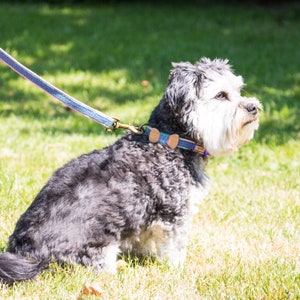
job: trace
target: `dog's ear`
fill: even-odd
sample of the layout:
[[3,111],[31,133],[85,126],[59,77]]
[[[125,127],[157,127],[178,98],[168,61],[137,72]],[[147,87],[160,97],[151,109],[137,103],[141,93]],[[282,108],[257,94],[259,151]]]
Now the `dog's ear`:
[[168,84],[165,94],[165,98],[168,103],[175,114],[179,114],[183,106],[187,104],[190,105],[193,101],[200,96],[200,92],[202,79],[201,72],[192,64],[188,62],[183,62],[179,63],[172,63],[173,67],[170,73]]

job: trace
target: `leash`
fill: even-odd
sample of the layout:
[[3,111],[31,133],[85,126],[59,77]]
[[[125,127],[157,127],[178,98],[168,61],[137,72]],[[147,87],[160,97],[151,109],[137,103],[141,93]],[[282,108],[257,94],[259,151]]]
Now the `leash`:
[[97,110],[77,100],[54,86],[26,67],[16,60],[0,47],[0,60],[14,71],[35,85],[39,88],[65,105],[71,109],[89,118],[106,127],[106,130],[113,131],[120,128],[128,129],[137,134],[142,134],[143,130],[139,128],[132,125],[124,124],[120,123],[119,119],[108,116]]
[[145,134],[149,136],[149,141],[153,143],[159,143],[167,145],[172,149],[179,148],[199,153],[205,158],[209,157],[210,155],[204,147],[192,141],[186,139],[180,138],[178,134],[169,134],[161,132],[157,129],[149,126],[142,126],[138,127],[131,125],[120,123],[119,119],[106,115],[99,111],[79,101],[57,88],[23,65],[1,48],[0,49],[0,60],[18,74],[32,83],[42,90],[62,103],[71,109],[89,118],[106,127],[106,131],[113,131],[120,128],[129,130],[136,134]]

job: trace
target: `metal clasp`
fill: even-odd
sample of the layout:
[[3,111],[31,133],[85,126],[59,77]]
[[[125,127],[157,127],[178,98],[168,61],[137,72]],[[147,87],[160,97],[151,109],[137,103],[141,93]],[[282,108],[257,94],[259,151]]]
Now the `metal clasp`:
[[133,125],[127,124],[122,124],[118,118],[113,117],[113,118],[115,121],[110,128],[106,128],[106,131],[114,131],[120,128],[129,130],[134,133],[139,135],[143,134],[143,130],[142,127],[138,127]]

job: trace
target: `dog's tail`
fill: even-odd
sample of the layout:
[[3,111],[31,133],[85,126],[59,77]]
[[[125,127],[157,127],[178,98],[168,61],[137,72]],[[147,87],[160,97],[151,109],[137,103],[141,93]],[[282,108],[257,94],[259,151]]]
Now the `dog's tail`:
[[38,261],[33,261],[17,254],[7,252],[0,254],[0,282],[6,284],[11,285],[16,282],[32,279],[39,273],[43,270],[49,266],[49,262],[44,260]]

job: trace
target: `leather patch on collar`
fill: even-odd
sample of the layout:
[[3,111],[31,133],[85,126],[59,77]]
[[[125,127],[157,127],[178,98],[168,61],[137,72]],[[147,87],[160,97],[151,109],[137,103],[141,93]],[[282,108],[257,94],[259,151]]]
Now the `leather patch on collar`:
[[168,139],[167,144],[171,149],[174,149],[178,146],[179,142],[179,135],[177,134],[172,134],[174,135],[170,135]]
[[157,143],[158,142],[160,137],[160,133],[158,129],[154,128],[151,128],[151,130],[149,134],[149,141],[153,143]]

